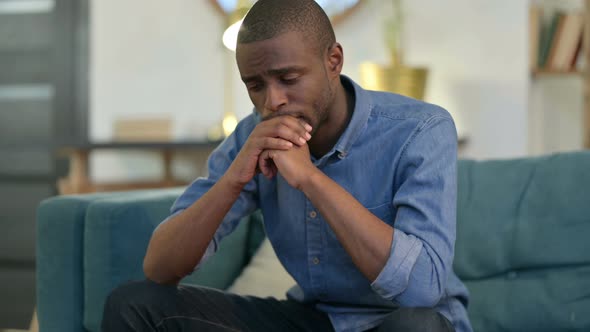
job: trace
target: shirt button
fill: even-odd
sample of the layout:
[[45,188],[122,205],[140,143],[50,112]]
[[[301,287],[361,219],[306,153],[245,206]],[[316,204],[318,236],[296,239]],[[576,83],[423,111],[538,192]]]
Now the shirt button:
[[316,211],[312,211],[309,213],[309,217],[313,219],[315,219],[317,217],[317,213]]
[[312,261],[314,265],[315,264],[316,265],[320,263],[320,262],[319,258],[315,257],[314,257]]

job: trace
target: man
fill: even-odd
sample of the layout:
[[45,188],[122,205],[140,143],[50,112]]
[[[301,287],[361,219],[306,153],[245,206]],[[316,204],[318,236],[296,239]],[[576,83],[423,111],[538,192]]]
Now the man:
[[[365,91],[341,73],[343,62],[343,51],[324,12],[313,0],[258,0],[247,15],[239,34],[236,54],[239,70],[256,111],[240,122],[235,131],[209,156],[209,177],[197,179],[174,204],[171,215],[153,233],[144,262],[147,281],[128,284],[113,291],[106,303],[103,324],[104,331],[167,331],[171,330],[194,331],[467,331],[471,329],[466,315],[467,291],[452,270],[455,233],[456,187],[456,132],[451,116],[441,108],[397,95]],[[178,282],[214,253],[221,239],[233,230],[240,219],[257,209],[262,209],[267,234],[279,258],[298,285],[288,293],[287,301],[239,296],[205,288],[178,286]]]

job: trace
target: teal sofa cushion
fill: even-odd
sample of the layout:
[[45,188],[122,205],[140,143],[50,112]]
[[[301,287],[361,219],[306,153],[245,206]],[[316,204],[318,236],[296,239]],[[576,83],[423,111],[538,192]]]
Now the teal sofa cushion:
[[576,152],[533,158],[487,161],[463,161],[459,162],[457,236],[454,269],[470,290],[471,296],[469,312],[475,331],[546,331],[590,329],[590,239],[590,152]]
[[533,331],[537,332],[574,331],[590,331],[590,266],[551,268],[516,271],[512,271],[506,274],[479,280],[466,280],[465,283],[471,294],[471,302],[469,308],[469,315],[474,331]]

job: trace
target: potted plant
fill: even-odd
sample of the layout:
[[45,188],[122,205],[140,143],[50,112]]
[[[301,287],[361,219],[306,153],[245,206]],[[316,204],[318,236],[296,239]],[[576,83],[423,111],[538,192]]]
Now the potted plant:
[[381,0],[377,0],[381,5],[385,5],[388,8],[379,8],[381,12],[387,13],[383,21],[385,44],[389,51],[390,57],[390,63],[384,65],[371,62],[365,62],[360,65],[360,70],[361,84],[365,89],[387,91],[404,95],[418,99],[423,99],[426,85],[426,81],[428,72],[426,68],[420,67],[410,67],[405,64],[403,56],[403,34],[404,18],[402,4],[402,0],[393,0],[388,3]]

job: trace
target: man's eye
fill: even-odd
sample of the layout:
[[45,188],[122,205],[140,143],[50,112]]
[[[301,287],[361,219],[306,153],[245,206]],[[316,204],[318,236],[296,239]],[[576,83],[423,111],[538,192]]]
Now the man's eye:
[[247,84],[247,89],[250,91],[256,91],[260,90],[261,86],[261,84],[257,83],[250,83],[252,84]]
[[297,76],[286,76],[281,79],[283,83],[292,84],[296,82],[299,77]]

